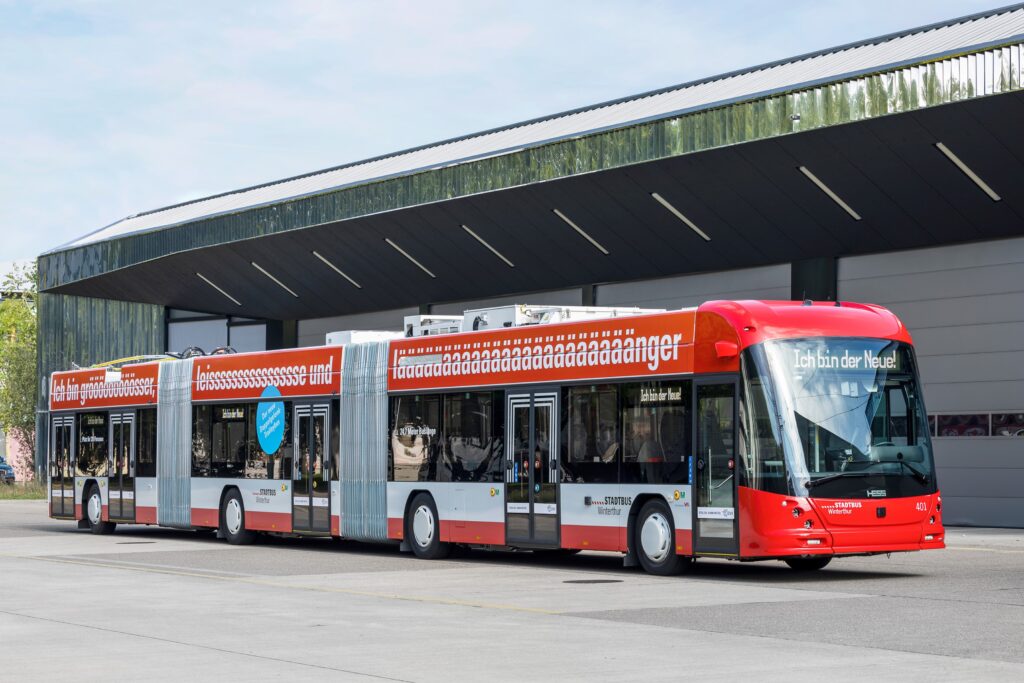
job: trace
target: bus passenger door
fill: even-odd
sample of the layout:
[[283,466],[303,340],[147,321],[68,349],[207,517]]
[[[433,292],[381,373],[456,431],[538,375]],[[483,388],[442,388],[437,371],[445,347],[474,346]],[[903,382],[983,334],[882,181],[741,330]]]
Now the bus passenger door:
[[330,472],[329,443],[330,427],[329,423],[330,407],[327,403],[295,405],[294,410],[293,429],[295,446],[294,450],[293,497],[292,503],[293,515],[293,531],[330,532]]
[[52,428],[50,446],[50,479],[51,515],[57,517],[74,517],[74,478],[73,463],[75,441],[73,437],[74,416],[56,416],[52,418]]
[[558,448],[558,393],[549,391],[526,393],[511,393],[507,394],[506,461],[506,542],[510,545],[538,547],[559,547],[558,485],[559,477]]
[[135,521],[135,494],[134,477],[135,463],[134,440],[134,412],[111,413],[109,423],[110,437],[108,490],[109,502],[108,509],[110,521]]
[[694,551],[697,555],[737,556],[739,547],[736,507],[736,456],[737,384],[735,380],[699,381],[695,382],[695,418],[696,451],[694,481],[695,494]]

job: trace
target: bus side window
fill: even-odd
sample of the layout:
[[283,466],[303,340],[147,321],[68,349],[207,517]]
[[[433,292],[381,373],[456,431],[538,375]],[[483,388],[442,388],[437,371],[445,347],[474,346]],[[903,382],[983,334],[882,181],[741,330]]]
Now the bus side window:
[[389,470],[393,481],[438,481],[439,442],[441,437],[441,395],[409,395],[395,397],[390,400],[391,422],[389,444]]
[[193,407],[192,458],[192,476],[197,477],[211,476],[211,406],[205,405],[198,405]]
[[689,458],[691,454],[692,384],[690,380],[677,381],[636,383],[623,386],[622,412],[623,418],[623,453],[621,481],[628,482],[685,484],[689,481]]
[[332,479],[340,481],[341,466],[340,459],[340,399],[332,399],[331,407],[330,426],[330,468]]
[[563,419],[567,421],[567,429],[563,426],[565,448],[568,458],[563,453],[563,483],[616,483],[618,479],[618,464],[622,446],[618,410],[619,386],[606,384],[572,387],[562,394],[568,407],[567,416],[563,409]]
[[212,461],[212,474],[217,477],[232,478],[243,477],[248,454],[248,447],[246,439],[247,405],[243,404],[230,404],[213,406]]
[[443,431],[439,445],[438,480],[461,482],[503,482],[505,473],[504,464],[504,392],[463,392],[443,395]]
[[104,412],[78,413],[78,454],[76,464],[78,476],[106,476],[108,468],[108,413]]
[[155,477],[157,468],[156,462],[157,436],[157,412],[155,408],[139,409],[137,414],[136,445],[136,477]]
[[284,434],[282,442],[277,452],[273,457],[269,466],[271,473],[268,478],[277,479],[291,479],[293,475],[293,456],[294,448],[292,426],[294,403],[287,400],[284,404]]
[[243,455],[244,479],[264,479],[273,478],[273,461],[276,456],[269,455],[261,447],[257,432],[257,403],[250,403],[245,405],[245,427],[244,446],[240,451]]

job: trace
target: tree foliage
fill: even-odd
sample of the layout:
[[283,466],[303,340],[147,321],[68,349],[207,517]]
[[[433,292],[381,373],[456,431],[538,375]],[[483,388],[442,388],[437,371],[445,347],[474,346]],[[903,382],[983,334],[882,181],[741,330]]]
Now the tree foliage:
[[0,363],[0,428],[19,442],[27,462],[17,464],[31,472],[36,443],[36,410],[39,387],[37,374],[36,263],[25,266],[16,266],[0,280]]

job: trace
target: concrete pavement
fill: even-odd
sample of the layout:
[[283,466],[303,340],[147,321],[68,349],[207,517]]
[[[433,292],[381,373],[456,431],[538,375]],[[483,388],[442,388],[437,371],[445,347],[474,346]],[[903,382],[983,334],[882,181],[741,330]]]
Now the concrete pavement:
[[113,536],[94,536],[70,523],[49,520],[42,501],[1,501],[0,512],[0,680],[287,680],[516,681],[531,680],[644,681],[677,679],[842,680],[1024,679],[1024,532],[1002,530],[949,530],[947,551],[839,560],[815,575],[796,574],[780,563],[744,564],[702,560],[689,575],[664,579],[622,568],[619,556],[594,553],[556,559],[523,553],[471,552],[445,561],[421,562],[390,547],[305,539],[268,539],[254,546],[234,547],[206,535],[144,527],[121,527]]

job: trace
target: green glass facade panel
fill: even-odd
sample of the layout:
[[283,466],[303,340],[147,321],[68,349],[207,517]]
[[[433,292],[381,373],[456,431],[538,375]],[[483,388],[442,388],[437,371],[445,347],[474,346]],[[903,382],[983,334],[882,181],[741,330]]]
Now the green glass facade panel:
[[134,355],[162,353],[164,349],[164,306],[55,294],[43,292],[38,296],[38,358],[40,377],[46,377],[55,370],[67,370],[74,364],[85,367],[98,363]]

